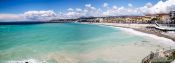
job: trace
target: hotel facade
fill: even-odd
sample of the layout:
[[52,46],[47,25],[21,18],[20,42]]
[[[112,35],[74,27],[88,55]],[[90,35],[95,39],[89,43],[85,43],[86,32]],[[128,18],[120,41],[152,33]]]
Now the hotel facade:
[[171,11],[170,13],[170,17],[171,23],[175,24],[175,11]]
[[104,23],[130,23],[145,24],[154,23],[156,20],[156,22],[161,24],[165,24],[173,22],[175,23],[175,20],[172,19],[175,19],[175,11],[171,11],[170,13],[166,13],[152,14],[147,14],[143,16],[113,16],[99,17],[91,17],[93,16],[89,17],[82,17],[75,19],[64,19],[60,20],[56,19],[58,20],[52,20],[55,21],[71,21],[69,20],[73,21],[84,22],[89,22]]

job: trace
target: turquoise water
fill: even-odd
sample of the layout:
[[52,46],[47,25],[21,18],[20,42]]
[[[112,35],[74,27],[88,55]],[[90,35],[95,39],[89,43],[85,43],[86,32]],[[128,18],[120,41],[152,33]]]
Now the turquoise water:
[[[78,59],[82,59],[81,55],[85,54],[92,51],[96,51],[97,49],[109,46],[125,44],[127,43],[139,41],[143,40],[143,37],[133,35],[123,32],[119,29],[105,26],[94,25],[90,24],[67,23],[45,23],[47,24],[43,24],[23,25],[0,25],[0,62],[3,63],[9,61],[19,61],[29,59],[35,59],[39,61],[45,60],[49,62],[50,63],[67,63],[65,62],[67,61],[61,57],[65,57],[63,58],[71,57],[71,61],[69,60],[71,62],[67,62],[68,63],[73,63],[73,59],[76,59],[75,63],[83,63],[88,62],[83,59],[82,61]],[[89,63],[95,63],[93,62],[101,63],[104,61],[98,60],[93,60]],[[56,55],[56,60],[55,58]],[[62,58],[61,60],[60,57]]]

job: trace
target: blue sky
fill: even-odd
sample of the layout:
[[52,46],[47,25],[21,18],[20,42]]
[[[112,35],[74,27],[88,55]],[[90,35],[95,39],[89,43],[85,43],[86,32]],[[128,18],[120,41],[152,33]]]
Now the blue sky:
[[129,3],[133,4],[133,6],[138,7],[144,6],[145,4],[149,2],[153,4],[155,4],[160,0],[0,0],[0,13],[22,13],[26,11],[33,10],[50,10],[59,11],[63,11],[69,8],[83,8],[85,4],[90,4],[95,7],[97,8],[101,8],[103,3],[108,3],[110,7],[111,6],[114,5],[118,6],[122,6],[126,7],[128,6],[128,2]]
[[42,20],[46,21],[54,19],[67,19],[83,17],[87,17],[92,16],[96,17],[109,16],[123,16],[127,15],[132,16],[142,16],[146,14],[153,14],[164,13],[168,13],[172,10],[175,10],[175,0],[0,0],[0,21],[14,21],[12,20],[18,21],[22,21],[29,20],[33,21],[34,20]]

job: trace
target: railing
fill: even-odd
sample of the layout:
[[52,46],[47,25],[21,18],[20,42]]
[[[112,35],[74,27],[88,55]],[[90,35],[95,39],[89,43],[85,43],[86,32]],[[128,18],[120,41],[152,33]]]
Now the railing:
[[171,27],[175,27],[175,24],[163,23],[159,23],[156,21],[153,23],[158,26],[160,25],[161,26]]
[[161,24],[159,25],[170,27],[175,27],[175,24]]

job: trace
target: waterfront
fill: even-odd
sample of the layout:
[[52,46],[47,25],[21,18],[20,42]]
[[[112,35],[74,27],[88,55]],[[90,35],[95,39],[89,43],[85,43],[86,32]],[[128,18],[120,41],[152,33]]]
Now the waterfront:
[[90,24],[68,23],[44,23],[46,24],[16,25],[0,25],[0,37],[1,35],[0,42],[0,62],[3,63],[8,63],[9,61],[14,62],[14,63],[18,61],[21,62],[25,62],[26,61],[35,63],[39,62],[58,63],[110,63],[140,63],[142,59],[150,53],[150,51],[155,51],[156,49],[169,48],[171,45],[173,49],[174,42],[172,40],[157,36],[140,32],[125,28],[106,26],[102,25]]

